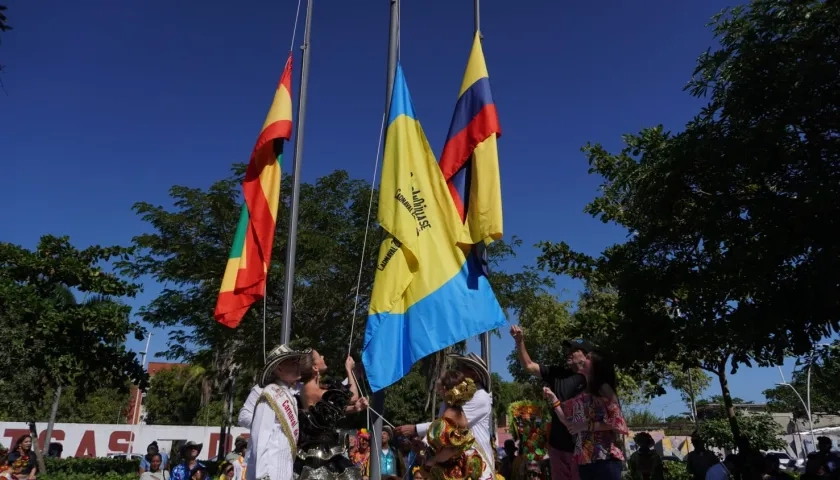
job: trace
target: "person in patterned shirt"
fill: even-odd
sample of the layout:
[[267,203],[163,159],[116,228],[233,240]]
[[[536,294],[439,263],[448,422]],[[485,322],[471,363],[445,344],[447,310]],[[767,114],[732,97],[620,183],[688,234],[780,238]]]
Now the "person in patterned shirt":
[[181,453],[182,461],[171,470],[170,480],[187,480],[191,478],[193,471],[197,469],[205,471],[204,480],[206,480],[206,467],[201,463],[197,459],[203,447],[203,444],[191,441],[188,441],[185,445],[181,447]]
[[544,387],[544,394],[561,422],[575,438],[575,450],[573,456],[578,466],[580,480],[620,480],[624,458],[620,435],[626,435],[628,431],[616,392],[616,376],[614,364],[598,351],[592,351],[580,362],[579,373],[585,376],[587,388],[584,393],[562,403],[550,388]]

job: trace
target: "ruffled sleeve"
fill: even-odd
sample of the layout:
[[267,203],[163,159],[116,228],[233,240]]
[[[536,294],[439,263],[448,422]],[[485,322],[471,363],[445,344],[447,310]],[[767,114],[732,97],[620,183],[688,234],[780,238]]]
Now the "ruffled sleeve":
[[601,421],[617,432],[623,435],[627,435],[629,433],[628,428],[622,413],[620,405],[615,400],[604,400],[604,416]]

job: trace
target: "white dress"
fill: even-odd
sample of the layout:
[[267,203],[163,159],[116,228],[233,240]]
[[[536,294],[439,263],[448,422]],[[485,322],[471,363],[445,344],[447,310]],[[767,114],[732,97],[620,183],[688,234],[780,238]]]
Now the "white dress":
[[[475,449],[481,456],[485,463],[485,467],[481,476],[482,480],[494,479],[494,470],[495,453],[491,445],[492,396],[484,389],[478,389],[472,399],[465,403],[462,408],[468,423],[468,427],[475,438]],[[431,422],[416,425],[417,435],[422,438],[426,437]],[[445,406],[442,402],[438,416],[442,416]]]
[[[267,401],[260,400],[258,395],[251,425],[246,472],[246,480],[291,480],[293,476],[294,457],[291,444],[280,422],[285,419],[279,419]],[[297,402],[291,388],[285,385],[272,384],[265,388],[264,392],[279,399],[277,405],[281,412],[287,412],[295,443],[297,442]]]

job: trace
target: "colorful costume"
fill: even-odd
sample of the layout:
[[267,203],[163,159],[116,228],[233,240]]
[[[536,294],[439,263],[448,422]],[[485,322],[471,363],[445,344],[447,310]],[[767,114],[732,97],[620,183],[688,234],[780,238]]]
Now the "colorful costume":
[[365,439],[368,443],[368,447],[370,444],[370,435],[366,428],[359,430],[356,436],[356,447],[350,452],[350,459],[356,467],[360,469],[367,476],[369,471],[370,449],[369,447],[364,453],[359,450],[359,446],[360,440]]
[[[427,454],[427,458],[431,458],[444,449],[451,449],[452,455],[448,460],[424,467],[424,476],[436,480],[480,480],[486,465],[483,459],[474,449],[475,438],[467,426],[462,427],[457,425],[451,418],[441,417],[431,423],[426,438],[430,450]],[[457,386],[447,391],[445,395],[446,404],[451,407],[460,407],[474,396],[477,388],[472,380],[468,379]]]
[[[345,409],[349,404],[352,394],[347,387],[339,383],[334,383],[329,385],[321,400],[307,409],[301,408],[299,412],[300,428],[297,457],[294,466],[295,476],[301,480],[360,480],[363,472],[348,457],[348,440],[346,435],[342,436],[338,431],[339,422],[345,418]],[[303,404],[298,399],[298,405]]]
[[514,438],[518,441],[518,449],[520,453],[515,460],[512,467],[512,475],[513,479],[535,478],[540,479],[547,478],[542,470],[541,465],[547,457],[548,437],[551,421],[550,412],[541,404],[525,401],[511,403],[508,408],[509,430]]

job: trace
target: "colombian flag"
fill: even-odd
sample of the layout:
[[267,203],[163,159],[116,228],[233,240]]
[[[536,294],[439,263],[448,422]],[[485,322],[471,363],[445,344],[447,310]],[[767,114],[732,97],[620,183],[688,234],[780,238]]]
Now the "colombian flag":
[[392,384],[408,373],[412,365],[423,357],[468,338],[505,324],[504,314],[475,256],[466,254],[458,244],[463,232],[463,227],[443,176],[416,116],[401,66],[397,66],[386,139],[379,199],[378,220],[387,234],[381,246],[366,328],[362,359],[372,391],[377,391]]
[[292,56],[290,52],[271,106],[250,158],[243,185],[244,200],[232,247],[225,271],[214,315],[217,321],[228,327],[237,327],[250,306],[264,297],[267,272],[270,262],[279,203],[281,180],[281,164],[284,142],[290,138],[292,127],[292,109],[291,90]]
[[465,244],[489,243],[502,237],[503,227],[502,207],[497,139],[501,134],[498,116],[491,92],[488,73],[480,41],[480,35],[476,33],[473,45],[446,141],[439,164],[460,217],[465,226]]

